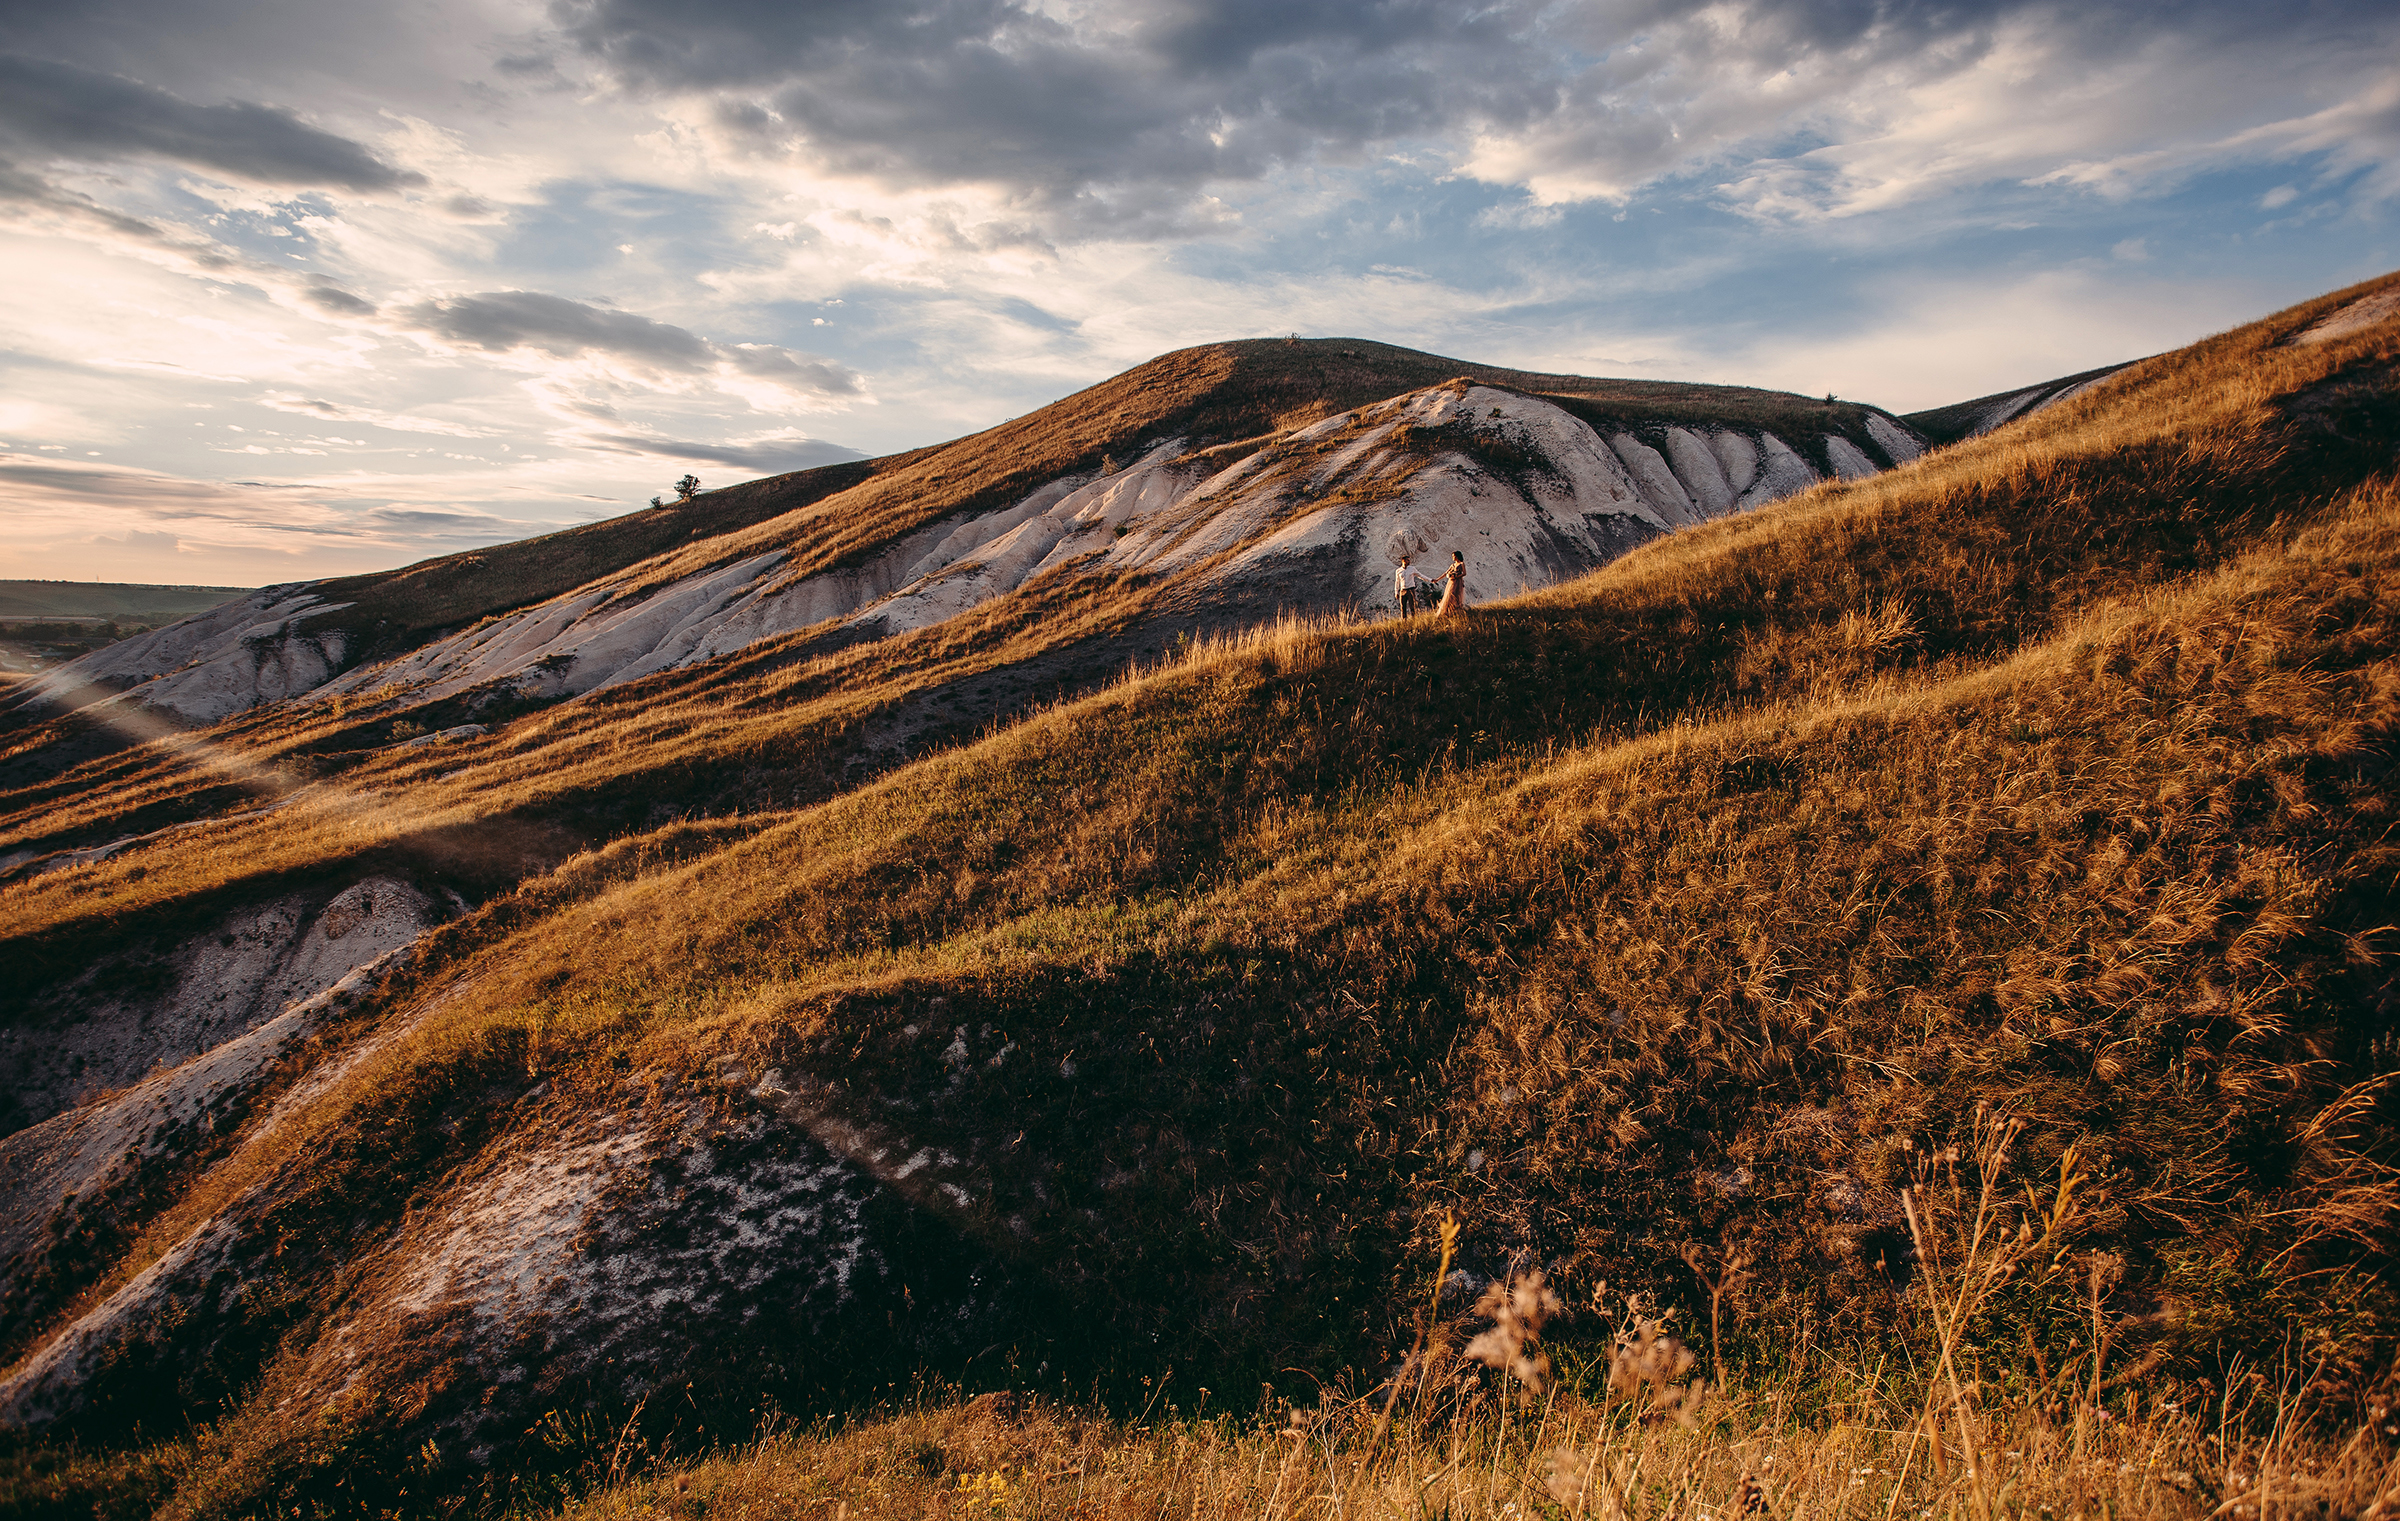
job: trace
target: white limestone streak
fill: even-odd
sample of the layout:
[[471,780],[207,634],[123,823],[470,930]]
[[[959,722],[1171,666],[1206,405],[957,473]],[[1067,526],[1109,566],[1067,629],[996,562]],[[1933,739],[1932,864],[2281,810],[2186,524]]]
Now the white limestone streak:
[[1672,528],[1691,526],[1704,519],[1688,493],[1658,451],[1628,434],[1620,432],[1609,441],[1640,490],[1642,496]]
[[1917,458],[1922,451],[1922,443],[1908,431],[1881,414],[1869,412],[1865,421],[1866,430],[1894,465],[1904,464]]
[[39,1428],[81,1408],[90,1378],[116,1348],[168,1318],[183,1301],[185,1285],[206,1281],[240,1239],[240,1230],[223,1215],[212,1218],[59,1335],[53,1337],[0,1384],[0,1427]]
[[[1482,387],[1464,389],[1436,388],[1318,425],[1343,424],[1363,428],[1360,438],[1331,457],[1350,471],[1294,469],[1305,484],[1274,498],[1278,519],[1208,577],[1208,584],[1228,592],[1254,585],[1281,588],[1294,567],[1318,566],[1320,593],[1369,606],[1387,601],[1391,562],[1401,552],[1426,555],[1433,570],[1453,548],[1467,555],[1466,594],[1472,603],[1558,580],[1562,562],[1581,570],[1628,548],[1622,523],[1639,523],[1642,536],[1669,530],[1671,523],[1644,495],[1618,458],[1584,422],[1540,400]],[[1453,448],[1403,459],[1377,446],[1403,426],[1484,434],[1516,457],[1546,460],[1548,467],[1503,480],[1468,452]],[[1214,542],[1216,519],[1186,542],[1163,529],[1129,542],[1135,564],[1194,563]],[[1171,545],[1152,559],[1155,542]]]
[[7,1210],[0,1213],[0,1268],[4,1268],[64,1196],[89,1194],[134,1159],[162,1155],[186,1126],[212,1122],[228,1103],[245,1093],[330,1014],[363,993],[410,951],[413,941],[353,967],[329,987],[291,1004],[271,1019],[180,1064],[91,1105],[61,1113],[0,1140],[0,1177],[5,1179]]
[[1879,467],[1855,445],[1841,435],[1826,435],[1824,441],[1828,458],[1839,478],[1845,480],[1861,480],[1878,473]]
[[2337,340],[2369,329],[2400,314],[2400,285],[2392,285],[2366,295],[2344,305],[2285,341],[2288,345],[2315,344]]
[[[165,1068],[175,1068],[268,1020],[281,1010],[339,982],[352,968],[415,939],[443,917],[430,900],[408,883],[382,876],[352,884],[319,906],[314,894],[302,891],[235,911],[182,940],[145,978],[129,982],[121,976],[139,948],[100,954],[76,978],[42,996],[29,1011],[32,1023],[8,1044],[13,1057],[6,1080],[16,1105],[29,1121],[47,1120],[93,1092],[143,1083]],[[0,1209],[4,1209],[9,1184],[0,1165]],[[8,1156],[13,1140],[0,1143],[0,1159]]]
[[1728,478],[1723,464],[1711,444],[1683,427],[1667,429],[1668,456],[1676,477],[1703,516],[1716,517],[1731,511],[1738,494]]
[[1761,454],[1759,476],[1737,501],[1737,507],[1746,510],[1811,488],[1822,479],[1815,469],[1773,433],[1763,433],[1757,436]]
[[1760,462],[1760,450],[1757,441],[1747,435],[1727,431],[1713,433],[1710,438],[1711,446],[1721,464],[1728,487],[1739,497],[1748,490],[1758,477]]

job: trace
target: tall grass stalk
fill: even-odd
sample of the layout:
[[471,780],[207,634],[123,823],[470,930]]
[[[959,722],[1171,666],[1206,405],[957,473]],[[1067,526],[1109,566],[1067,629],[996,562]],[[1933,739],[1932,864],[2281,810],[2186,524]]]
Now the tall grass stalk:
[[2227,1418],[2217,1405],[2170,1400],[2081,1429],[2049,1422],[2033,1404],[1992,1401],[1978,1408],[1987,1467],[1977,1479],[1908,1461],[1925,1439],[1919,1411],[1880,1399],[1857,1369],[1829,1374],[1844,1395],[1809,1419],[1791,1387],[1744,1384],[1695,1427],[1640,1420],[1561,1387],[1525,1418],[1512,1420],[1503,1401],[1448,1421],[1385,1420],[1381,1399],[1331,1403],[1300,1431],[1279,1410],[1151,1422],[1118,1421],[1076,1406],[959,1401],[764,1436],[751,1443],[612,1483],[545,1514],[578,1521],[667,1516],[745,1521],[794,1516],[957,1517],[999,1514],[1064,1521],[1336,1521],[1746,1521],[1870,1521],[1998,1515],[2017,1521],[2287,1521],[2386,1518],[2400,1505],[2400,1476],[2389,1443],[2370,1428],[2329,1429],[2292,1386],[2260,1398],[2263,1427]]

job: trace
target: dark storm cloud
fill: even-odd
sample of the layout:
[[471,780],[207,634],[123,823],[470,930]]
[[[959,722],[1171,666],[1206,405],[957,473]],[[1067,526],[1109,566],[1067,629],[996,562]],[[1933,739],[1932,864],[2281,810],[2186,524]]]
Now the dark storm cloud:
[[0,140],[23,156],[97,162],[142,158],[164,159],[262,184],[382,191],[423,183],[422,176],[385,164],[358,142],[311,126],[289,111],[243,101],[214,106],[198,105],[134,80],[13,53],[0,55]]
[[1149,217],[1209,179],[1248,179],[1310,153],[1349,151],[1468,115],[1519,112],[1523,94],[1494,72],[1522,70],[1529,5],[1470,10],[1418,0],[1349,4],[1133,7],[1124,30],[1084,34],[1005,0],[850,0],[785,8],[656,0],[572,0],[558,12],[569,43],[634,88],[728,92],[719,124],[762,143],[797,142],[823,167],[911,184],[981,181],[1005,185],[1054,210],[1098,193],[1082,210],[1092,220]]
[[[912,186],[976,182],[1005,188],[1052,225],[1161,224],[1212,183],[1258,180],[1286,167],[1385,147],[1497,139],[1482,163],[1506,181],[1640,182],[1761,142],[1792,143],[1872,117],[1873,104],[1973,69],[2012,22],[2045,39],[2044,71],[2025,85],[2029,111],[2049,91],[2071,94],[2157,43],[2233,51],[2271,27],[2285,51],[2296,41],[2357,53],[2360,39],[2392,40],[2388,7],[2370,0],[2330,0],[2293,13],[2226,0],[2174,5],[2066,6],[2047,0],[1504,0],[1478,6],[1415,0],[1126,0],[1072,25],[1009,0],[827,0],[778,6],[751,0],[558,0],[552,9],[567,45],[632,89],[715,94],[719,128],[762,149],[793,148],[816,166]],[[2143,81],[2161,109],[2189,109],[2160,81]],[[2126,100],[2135,116],[2155,103]]]

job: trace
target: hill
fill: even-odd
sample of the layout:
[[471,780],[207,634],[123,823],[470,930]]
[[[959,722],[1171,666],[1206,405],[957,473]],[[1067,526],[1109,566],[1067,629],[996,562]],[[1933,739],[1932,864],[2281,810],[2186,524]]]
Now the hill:
[[[2394,1333],[2391,842],[2400,489],[2389,449],[2400,320],[2339,327],[2378,281],[2152,360],[2005,428],[1876,474],[1682,524],[1654,524],[1630,552],[1457,619],[1259,622],[1239,584],[1381,547],[1316,530],[1407,509],[1507,505],[1511,522],[1662,512],[1595,409],[1497,376],[1355,400],[1311,394],[1271,440],[1233,439],[1260,523],[1163,572],[1135,557],[1210,528],[1170,468],[1196,451],[1198,410],[1156,412],[1095,446],[1115,465],[1029,509],[1019,491],[1083,437],[1066,423],[1028,474],[957,511],[1026,510],[1008,534],[1098,484],[1012,588],[911,624],[886,598],[960,581],[989,540],[875,599],[882,626],[837,638],[822,620],[557,700],[555,692],[442,740],[475,688],[408,705],[366,686],[229,719],[38,775],[8,796],[9,1017],[24,1116],[0,1149],[12,1196],[0,1417],[131,1452],[186,1411],[219,1411],[191,1436],[166,1500],[181,1515],[379,1507],[504,1485],[662,1417],[745,1425],[764,1392],[792,1408],[834,1409],[923,1367],[1079,1388],[1165,1376],[1217,1389],[1390,1366],[1452,1213],[1468,1291],[1537,1261],[1569,1298],[1597,1303],[1605,1285],[1708,1323],[1709,1292],[1688,1262],[1749,1261],[1727,1346],[1831,1346],[1857,1367],[1907,1356],[1917,1158],[1967,1145],[1979,1110],[2006,1109],[2017,1175],[2077,1180],[2083,1225],[2059,1251],[2107,1254],[2123,1280],[2089,1288],[2096,1320],[2166,1377],[2223,1382],[2235,1359],[2303,1338],[2321,1379],[2366,1388]],[[776,553],[795,586],[950,519],[893,487],[836,522],[805,509],[646,560],[635,597]],[[1970,1328],[1976,1357],[2056,1360],[2087,1322],[2079,1277],[2034,1276]],[[268,1013],[301,961],[357,957],[343,982]],[[82,1055],[112,1091],[72,1092],[44,1052]],[[1228,432],[1284,403],[1262,382],[1231,408]]]
[[[1304,611],[1372,601],[1390,572],[1389,547],[1504,549],[1469,557],[1478,597],[1539,585],[1601,562],[1655,532],[1914,457],[1922,440],[1876,409],[1741,388],[1599,380],[1494,369],[1354,339],[1249,341],[1180,351],[993,430],[935,448],[756,481],[582,528],[375,575],[265,588],[243,602],[77,663],[33,688],[32,712],[56,712],[132,688],[130,700],[191,723],[314,694],[372,692],[402,705],[475,692],[482,706],[563,697],[841,620],[833,638],[920,626],[1074,559],[1087,576],[1182,575],[1178,587],[1153,599],[1230,627],[1257,616],[1256,600]],[[1459,524],[1460,493],[1491,499],[1483,524]],[[1366,413],[1420,396],[1411,420]],[[1095,535],[1146,527],[1128,546]],[[1227,580],[1250,571],[1254,583],[1227,597]],[[1469,417],[1466,388],[1490,392]],[[1203,564],[1249,549],[1244,565]],[[1319,468],[1297,473],[1296,448]]]
[[2128,366],[2120,362],[2033,385],[1907,415],[1903,420],[1933,444],[1948,444],[1987,433],[2011,421],[2073,397]]

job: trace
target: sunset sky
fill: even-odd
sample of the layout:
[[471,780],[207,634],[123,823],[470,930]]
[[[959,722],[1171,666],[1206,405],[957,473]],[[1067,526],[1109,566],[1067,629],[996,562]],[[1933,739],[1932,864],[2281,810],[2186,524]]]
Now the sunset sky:
[[0,311],[0,576],[248,585],[382,567],[630,510],[690,469],[707,485],[956,437],[1182,345],[1261,334],[1354,335],[1523,368],[1829,390],[1906,412],[2159,350],[2400,264],[2400,7],[2383,0],[2320,4],[1718,3],[1472,0],[820,0],[419,0],[377,7],[296,0],[6,0],[0,50],[0,196],[9,202]]

